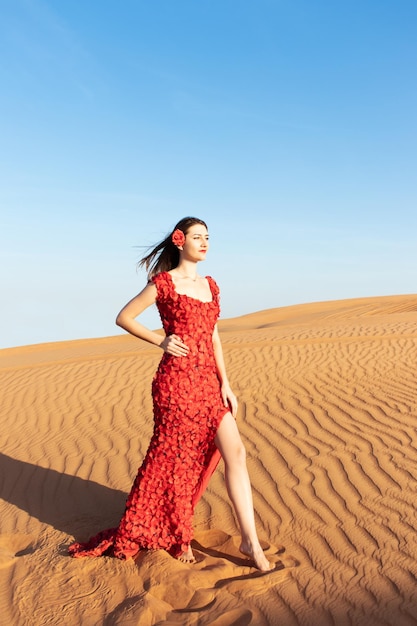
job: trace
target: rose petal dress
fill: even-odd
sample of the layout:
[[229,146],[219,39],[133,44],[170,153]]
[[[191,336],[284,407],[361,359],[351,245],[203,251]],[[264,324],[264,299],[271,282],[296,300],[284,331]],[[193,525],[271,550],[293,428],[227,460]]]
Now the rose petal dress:
[[85,543],[73,543],[69,549],[71,556],[78,557],[111,554],[121,559],[135,556],[142,549],[165,549],[175,557],[187,550],[193,536],[192,524],[194,508],[219,460],[220,456],[214,441],[220,422],[229,409],[223,405],[213,349],[212,335],[219,313],[219,289],[212,277],[207,277],[213,299],[208,303],[177,292],[169,272],[161,272],[152,279],[157,289],[156,302],[166,335],[177,334],[190,349],[187,357],[176,357],[164,353],[152,383],[152,391],[154,410],[154,429],[148,450],[127,499],[125,511],[118,527],[103,531]]

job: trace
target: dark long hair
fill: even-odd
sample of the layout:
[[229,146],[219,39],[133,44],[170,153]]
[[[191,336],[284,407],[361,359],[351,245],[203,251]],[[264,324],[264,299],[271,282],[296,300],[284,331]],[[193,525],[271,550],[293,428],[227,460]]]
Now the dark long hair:
[[148,280],[160,272],[164,271],[168,271],[177,267],[179,260],[179,250],[172,241],[172,233],[177,229],[182,231],[186,235],[190,227],[196,224],[202,225],[207,228],[206,223],[202,220],[194,217],[185,217],[180,220],[169,234],[139,261],[138,266],[140,267],[144,266],[148,273]]

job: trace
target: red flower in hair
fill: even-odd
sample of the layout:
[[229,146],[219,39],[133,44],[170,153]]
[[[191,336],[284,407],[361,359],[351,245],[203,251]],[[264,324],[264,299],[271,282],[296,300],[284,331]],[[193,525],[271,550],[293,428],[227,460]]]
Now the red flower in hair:
[[185,236],[182,230],[178,229],[177,229],[173,232],[172,237],[172,242],[177,246],[182,246],[185,242]]

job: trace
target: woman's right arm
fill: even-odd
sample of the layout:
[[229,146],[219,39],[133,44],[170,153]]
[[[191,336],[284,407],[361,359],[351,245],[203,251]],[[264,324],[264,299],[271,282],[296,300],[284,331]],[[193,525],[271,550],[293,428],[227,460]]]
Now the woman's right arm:
[[157,291],[156,287],[153,283],[149,283],[141,292],[124,306],[117,316],[116,320],[116,324],[134,336],[144,340],[155,345],[162,346],[164,338],[159,334],[150,330],[138,322],[136,319],[142,312],[150,306],[155,303],[156,299]]
[[116,319],[116,324],[134,336],[160,347],[166,352],[174,356],[187,356],[189,349],[177,335],[172,335],[163,337],[159,334],[148,329],[136,320],[139,315],[156,301],[157,291],[156,287],[153,283],[149,283],[141,292],[123,307]]

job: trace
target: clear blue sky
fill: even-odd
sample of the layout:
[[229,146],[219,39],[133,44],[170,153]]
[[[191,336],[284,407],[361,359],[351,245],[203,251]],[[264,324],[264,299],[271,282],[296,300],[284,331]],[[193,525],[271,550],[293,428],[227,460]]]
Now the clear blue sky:
[[[145,275],[134,268],[142,250],[134,247],[158,242],[183,215],[195,215],[208,221],[212,248],[200,272],[213,275],[222,288],[222,316],[231,317],[267,308],[312,301],[417,292],[417,2],[413,0],[274,0],[2,0],[0,28],[0,234],[1,276],[0,347],[119,334],[113,320],[119,309],[145,285]],[[160,326],[156,311],[148,312],[142,320],[152,327]]]

